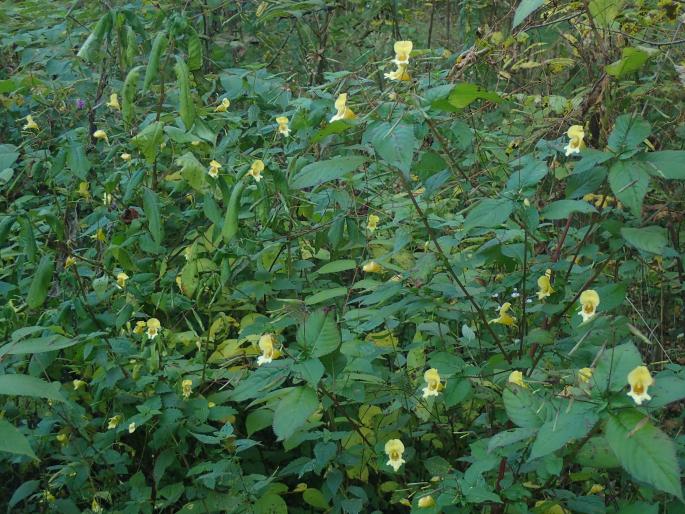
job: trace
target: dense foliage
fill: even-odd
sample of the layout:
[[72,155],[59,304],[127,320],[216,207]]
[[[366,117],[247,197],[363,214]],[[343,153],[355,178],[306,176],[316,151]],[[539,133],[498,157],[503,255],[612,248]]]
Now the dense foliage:
[[9,512],[230,513],[668,513],[684,512],[681,468],[685,457],[685,288],[685,128],[684,5],[676,0],[521,1],[415,0],[97,1],[0,1],[0,501]]

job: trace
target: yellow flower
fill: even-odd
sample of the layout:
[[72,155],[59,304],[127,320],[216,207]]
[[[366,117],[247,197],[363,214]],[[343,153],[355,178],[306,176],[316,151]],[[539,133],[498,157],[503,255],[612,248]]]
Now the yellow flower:
[[367,229],[371,232],[375,231],[380,220],[379,216],[372,214],[368,216],[367,227]]
[[382,266],[374,261],[370,261],[363,266],[363,271],[369,273],[378,273],[383,271],[383,270]]
[[399,502],[400,504],[408,507],[411,507],[411,501],[406,498],[403,498],[399,500]]
[[95,497],[92,501],[91,506],[91,510],[92,510],[94,514],[99,514],[103,512],[103,509]]
[[248,171],[248,175],[252,176],[256,182],[260,182],[262,178],[261,174],[265,167],[265,166],[262,160],[255,160],[252,164],[250,170]]
[[392,80],[407,81],[412,79],[407,70],[410,55],[413,48],[413,43],[410,41],[398,41],[394,43],[395,58],[392,62],[398,67],[395,71],[384,74],[385,78]]
[[593,375],[593,369],[588,367],[583,368],[579,369],[578,374],[578,378],[581,383],[588,383],[591,379]]
[[64,268],[66,269],[75,264],[76,263],[76,259],[72,256],[71,255],[67,257],[65,261]]
[[565,155],[568,156],[575,153],[579,153],[580,151],[585,145],[583,141],[584,137],[584,131],[583,126],[579,125],[573,125],[568,129],[567,134],[569,141],[565,148]]
[[418,501],[418,507],[421,508],[429,508],[435,506],[435,501],[431,495],[426,495],[428,496],[421,497]]
[[145,321],[137,321],[135,326],[133,330],[133,333],[138,334],[142,334],[145,330],[147,325]]
[[117,415],[110,418],[109,417],[107,429],[115,429],[123,419],[122,415]]
[[583,196],[583,201],[593,202],[596,208],[600,208],[604,209],[616,201],[613,197],[607,195],[590,193]]
[[499,310],[499,314],[498,318],[493,319],[488,323],[497,323],[509,326],[516,326],[516,319],[507,313],[511,309],[511,305],[508,301],[501,306]]
[[180,291],[183,292],[182,278],[181,275],[177,275],[175,279],[175,281]]
[[130,435],[131,434],[134,433],[137,427],[135,422],[131,422],[128,427],[128,431]]
[[158,334],[161,328],[161,324],[157,318],[149,318],[146,323],[147,329],[147,335],[149,339],[154,339]]
[[605,488],[603,485],[599,484],[593,484],[590,490],[589,489],[589,494],[598,494],[603,492]]
[[517,385],[521,387],[528,387],[524,380],[523,375],[521,371],[516,370],[511,372],[508,378],[508,383],[516,384]]
[[117,274],[116,279],[117,285],[120,289],[124,288],[129,277],[125,272],[121,272]]
[[209,176],[213,178],[217,178],[219,174],[219,169],[223,168],[222,167],[220,163],[215,160],[212,160],[209,164],[209,173],[208,171]]
[[103,194],[103,205],[108,206],[110,206],[112,203],[113,199],[111,194],[106,192],[104,193]]
[[570,514],[568,510],[564,509],[563,507],[558,504],[552,504],[552,502],[548,502],[543,500],[536,502],[535,507],[544,506],[546,507],[542,514]]
[[637,405],[641,405],[643,401],[647,400],[647,401],[651,400],[651,396],[648,393],[648,387],[654,384],[654,380],[646,366],[638,366],[629,373],[627,379],[631,389],[627,394],[629,396],[634,400]]
[[107,143],[109,144],[108,138],[104,130],[100,129],[97,129],[92,135],[92,137],[99,140],[103,140]]
[[424,374],[424,380],[427,384],[425,388],[423,388],[423,398],[426,398],[430,396],[438,396],[443,387],[441,383],[441,379],[438,371],[435,367],[427,370]]
[[61,444],[65,444],[68,440],[68,435],[65,433],[61,433],[56,436],[57,441],[61,443]]
[[74,390],[84,389],[85,388],[87,384],[85,381],[77,379],[76,379],[72,382]]
[[85,198],[89,198],[90,196],[89,187],[89,183],[84,181],[79,183],[79,187],[77,191],[77,192],[81,197]]
[[120,156],[121,159],[125,161],[130,161],[132,157],[131,154],[127,153],[122,153]]
[[228,98],[224,98],[219,105],[215,108],[215,112],[226,112],[230,106],[230,101]]
[[106,240],[106,236],[104,231],[103,228],[98,228],[95,234],[91,237],[96,240],[101,242],[105,242]]
[[332,122],[339,120],[351,120],[357,117],[355,113],[350,109],[346,106],[347,98],[347,93],[340,94],[335,102],[336,114],[329,120]]
[[276,118],[276,121],[278,125],[278,132],[284,136],[286,137],[289,136],[290,130],[288,126],[289,121],[287,117],[283,116],[281,116]]
[[182,394],[184,398],[184,399],[188,399],[191,396],[192,392],[192,380],[186,379],[182,381]]
[[25,119],[27,123],[23,126],[23,130],[39,130],[39,127],[32,117],[32,115],[27,115]]
[[583,317],[583,322],[587,321],[595,315],[597,306],[600,304],[600,298],[598,294],[595,290],[586,290],[581,293],[579,300],[581,304],[581,309],[579,313]]
[[389,281],[396,282],[401,282],[403,279],[401,275],[399,274],[394,274],[389,280]]
[[112,109],[116,110],[120,110],[120,106],[117,93],[111,93],[109,101],[106,105]]
[[276,338],[271,334],[265,334],[260,337],[258,344],[259,348],[262,353],[263,354],[258,357],[257,362],[258,366],[261,366],[262,364],[271,363],[273,359],[277,359],[280,355],[280,353],[276,348],[275,350]]
[[547,269],[544,275],[538,278],[537,282],[539,289],[537,293],[539,301],[543,299],[550,296],[554,291],[551,285],[550,278],[552,273],[550,269]]
[[397,472],[401,466],[406,461],[401,457],[404,452],[405,448],[402,442],[398,439],[391,439],[386,442],[384,449],[389,458],[386,464],[390,466]]

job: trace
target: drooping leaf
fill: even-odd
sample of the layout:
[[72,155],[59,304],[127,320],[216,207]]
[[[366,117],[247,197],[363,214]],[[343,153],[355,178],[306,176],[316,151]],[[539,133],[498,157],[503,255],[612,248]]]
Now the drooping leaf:
[[625,227],[621,228],[621,234],[628,244],[641,251],[661,255],[664,249],[668,244],[668,239],[666,231],[663,227],[653,225],[641,228]]
[[465,83],[456,84],[448,96],[448,102],[453,106],[457,108],[462,109],[468,106],[475,101],[479,99],[486,100],[495,103],[500,103],[503,99],[495,92],[486,90],[477,84]]
[[487,198],[482,200],[474,207],[469,212],[464,223],[464,230],[468,230],[479,227],[494,228],[504,223],[509,217],[513,211],[514,205],[510,199],[506,198]]
[[580,200],[558,200],[549,204],[540,214],[541,218],[554,220],[567,218],[569,214],[577,212],[584,214],[589,214],[597,212],[596,208],[589,202]]
[[46,300],[50,287],[54,270],[54,256],[45,254],[41,259],[34,274],[27,296],[27,303],[30,308],[34,309],[40,307]]
[[0,452],[5,452],[14,454],[27,456],[38,461],[38,458],[34,452],[27,438],[15,427],[7,421],[3,419],[0,419]]
[[148,163],[153,164],[160,151],[160,146],[163,140],[164,130],[164,126],[163,122],[153,122],[131,139],[131,142],[141,151]]
[[544,4],[544,0],[522,0],[516,9],[515,14],[513,19],[512,28],[515,28],[523,22],[527,17]]
[[543,457],[563,447],[571,440],[579,440],[589,433],[599,419],[597,415],[593,410],[592,404],[570,403],[562,400],[558,413],[540,427],[530,453],[529,460]]
[[363,140],[370,143],[381,159],[391,166],[400,170],[408,177],[414,153],[418,145],[413,126],[404,122],[395,123],[385,122],[376,122],[368,127],[363,136]]
[[365,157],[357,155],[351,155],[347,156],[338,156],[328,160],[314,162],[305,166],[294,176],[290,182],[291,189],[302,189],[310,187],[314,187],[335,180],[339,179],[357,169],[367,161]]
[[207,170],[199,161],[192,152],[187,152],[176,159],[176,164],[181,167],[181,173],[183,177],[194,190],[202,190],[205,183],[205,177],[207,173]]
[[163,228],[159,203],[159,199],[156,193],[150,189],[145,188],[143,195],[143,206],[148,223],[148,228],[154,241],[159,245],[163,239]]
[[608,178],[610,186],[616,198],[629,208],[633,215],[638,218],[642,218],[642,206],[644,197],[647,192],[649,184],[649,175],[640,162],[633,160],[627,160],[623,161],[619,160],[613,164],[610,169]]
[[32,376],[21,374],[6,374],[0,376],[0,395],[21,396],[26,396],[39,398],[43,398],[55,401],[65,401],[59,390],[57,383],[52,384]]
[[308,386],[290,388],[279,402],[274,413],[273,422],[273,430],[280,441],[284,440],[290,437],[300,428],[304,425],[307,419],[319,407],[319,400],[314,389]]
[[[627,386],[627,374],[636,367],[642,365],[642,357],[638,350],[633,343],[626,343],[604,351],[599,360],[590,381],[593,391],[600,394],[607,390],[612,391],[619,391]],[[602,303],[597,309],[601,309]]]
[[520,387],[507,387],[503,392],[504,405],[509,419],[522,428],[539,428],[545,421],[547,413],[547,407],[544,400],[536,397],[528,389]]
[[621,153],[637,149],[642,143],[651,134],[651,126],[647,121],[639,117],[635,117],[625,114],[618,117],[615,122],[613,129],[608,138],[608,145],[613,152]]
[[297,340],[298,344],[305,354],[311,357],[320,357],[328,354],[336,350],[340,344],[340,333],[336,323],[334,311],[327,312],[326,310],[320,309],[309,315],[305,321],[299,327],[297,333]]
[[670,179],[685,180],[685,151],[679,150],[663,150],[665,151],[651,152],[643,155],[642,160],[653,175],[663,178]]
[[648,52],[637,48],[627,47],[622,50],[622,58],[610,64],[605,67],[607,74],[617,78],[621,78],[627,74],[638,70],[646,63],[650,56]]

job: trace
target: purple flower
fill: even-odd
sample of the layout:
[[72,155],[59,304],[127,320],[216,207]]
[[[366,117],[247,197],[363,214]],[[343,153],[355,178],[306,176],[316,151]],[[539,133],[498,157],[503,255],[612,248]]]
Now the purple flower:
[[85,102],[83,99],[79,98],[77,99],[76,100],[76,106],[79,110],[84,108],[85,106]]

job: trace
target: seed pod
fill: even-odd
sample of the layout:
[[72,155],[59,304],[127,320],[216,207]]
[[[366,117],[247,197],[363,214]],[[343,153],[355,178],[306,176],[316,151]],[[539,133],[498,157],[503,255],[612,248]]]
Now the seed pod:
[[190,79],[188,67],[182,57],[176,55],[176,61],[175,70],[177,79],[179,102],[179,111],[186,129],[190,129],[194,123],[195,115],[195,109],[190,90]]
[[135,33],[133,29],[130,25],[126,25],[126,63],[127,67],[131,67],[137,54],[137,41]]
[[156,36],[153,42],[145,74],[143,88],[143,92],[147,92],[148,88],[158,75],[159,71],[159,64],[162,53],[165,51],[167,44],[167,39],[165,31],[160,31]]
[[227,209],[222,230],[222,237],[226,243],[230,242],[235,236],[237,234],[238,226],[238,219],[240,208],[240,204],[241,196],[245,186],[245,182],[242,180],[235,184],[232,191],[228,202]]
[[124,122],[129,128],[132,123],[135,112],[134,105],[134,101],[136,93],[136,88],[142,66],[137,66],[130,70],[125,80],[122,91],[122,100],[121,111]]
[[203,60],[202,43],[196,30],[191,27],[188,39],[188,68],[193,71],[201,69]]
[[112,12],[108,12],[102,16],[91,33],[78,51],[77,56],[89,62],[94,62],[98,57],[103,40],[106,34],[111,30],[112,24]]
[[54,260],[52,255],[44,255],[39,263],[28,291],[27,302],[29,308],[34,309],[42,305],[47,297],[54,270]]

